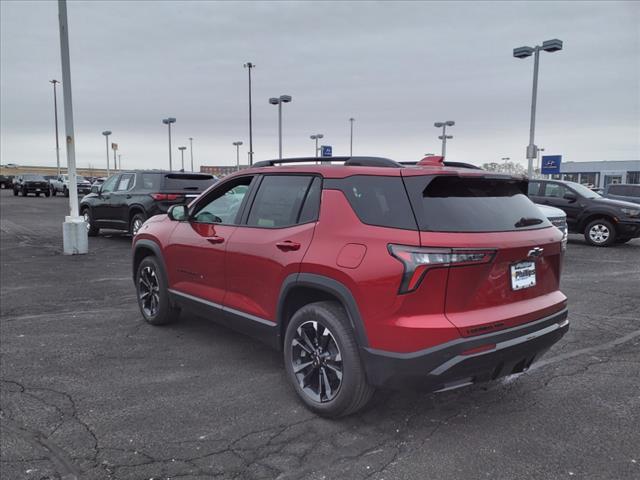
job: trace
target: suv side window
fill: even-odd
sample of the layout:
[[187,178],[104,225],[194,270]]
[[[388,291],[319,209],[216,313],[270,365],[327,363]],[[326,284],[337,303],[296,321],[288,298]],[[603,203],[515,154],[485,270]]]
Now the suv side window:
[[555,183],[546,183],[544,190],[544,196],[554,198],[563,198],[565,194],[569,192],[569,189],[563,185]]
[[269,175],[264,176],[252,205],[247,222],[248,226],[275,228],[287,227],[297,224],[300,215],[302,204],[308,192],[313,177],[296,175]]
[[103,193],[109,193],[113,191],[115,187],[117,181],[119,177],[119,175],[113,175],[103,183],[101,191]]
[[226,183],[219,188],[214,189],[202,203],[196,207],[195,213],[190,217],[197,223],[217,223],[230,225],[234,225],[238,223],[238,213],[245,197],[248,192],[253,177],[248,176],[238,178]]
[[122,174],[118,183],[116,190],[117,192],[130,190],[133,186],[135,181],[135,174],[131,173]]
[[315,177],[308,191],[301,211],[297,223],[302,224],[310,222],[314,222],[318,220],[322,187],[322,182],[320,177]]

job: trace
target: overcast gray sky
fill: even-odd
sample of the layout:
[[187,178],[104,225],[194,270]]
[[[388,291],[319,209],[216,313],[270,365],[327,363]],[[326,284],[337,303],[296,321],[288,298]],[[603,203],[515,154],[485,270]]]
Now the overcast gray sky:
[[[235,164],[233,141],[242,140],[241,160],[246,162],[248,142],[247,72],[242,65],[248,60],[258,65],[253,74],[255,160],[277,157],[277,108],[268,104],[268,97],[290,93],[294,101],[284,106],[284,156],[313,155],[312,133],[323,133],[336,154],[349,154],[349,117],[355,117],[354,154],[387,156],[399,160],[418,159],[425,153],[441,150],[434,121],[455,119],[447,152],[450,160],[480,163],[507,157],[524,162],[528,133],[533,61],[512,58],[512,48],[555,38],[564,40],[564,51],[541,55],[536,143],[549,153],[562,154],[565,161],[640,159],[640,2],[376,2],[214,2],[196,1],[68,2],[72,80],[78,166],[106,166],[103,130],[109,129],[120,146],[124,167],[168,167],[167,131],[160,119],[174,115],[174,159],[179,158],[177,147],[193,137],[196,164]],[[61,77],[57,1],[0,1],[1,58],[1,163],[55,165],[52,87],[48,80]]]

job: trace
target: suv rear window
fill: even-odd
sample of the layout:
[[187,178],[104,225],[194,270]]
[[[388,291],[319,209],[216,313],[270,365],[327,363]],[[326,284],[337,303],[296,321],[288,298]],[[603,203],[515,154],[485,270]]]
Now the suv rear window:
[[216,178],[212,175],[204,174],[172,173],[167,174],[159,173],[141,173],[140,189],[149,190],[173,192],[181,192],[186,191],[199,192],[203,191],[216,182]]
[[405,182],[420,230],[427,231],[460,232],[488,232],[511,231],[549,227],[550,223],[540,211],[527,197],[527,182],[513,179],[500,179],[481,177],[436,176],[419,176],[405,178]]

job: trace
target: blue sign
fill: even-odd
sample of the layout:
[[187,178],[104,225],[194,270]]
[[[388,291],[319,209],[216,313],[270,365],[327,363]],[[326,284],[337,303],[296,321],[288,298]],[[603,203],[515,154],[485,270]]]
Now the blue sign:
[[562,155],[549,155],[547,156],[542,156],[541,163],[541,174],[560,174],[560,168],[562,159]]
[[322,145],[321,148],[321,156],[324,157],[331,157],[332,155],[332,146],[324,145]]

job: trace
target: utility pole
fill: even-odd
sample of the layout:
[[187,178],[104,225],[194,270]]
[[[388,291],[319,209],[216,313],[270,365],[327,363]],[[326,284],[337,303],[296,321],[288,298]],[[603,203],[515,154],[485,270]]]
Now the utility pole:
[[162,120],[163,124],[166,124],[168,127],[168,131],[169,153],[169,171],[172,171],[172,157],[171,136],[171,124],[176,122],[176,118],[172,117],[168,117],[168,118]]
[[65,217],[65,221],[63,225],[63,253],[68,255],[79,254],[86,254],[88,250],[88,231],[84,218],[79,216],[79,205],[77,191],[76,164],[75,159],[75,142],[73,118],[70,64],[68,29],[66,0],[58,0],[60,42],[62,70],[62,77],[65,125],[69,186],[69,199],[70,215]]
[[60,169],[59,142],[58,125],[57,99],[56,84],[61,83],[57,80],[54,79],[49,82],[53,84],[54,102],[54,108],[55,128],[56,150],[57,174],[59,177],[61,172]]
[[193,153],[193,138],[191,137],[189,137],[190,145],[190,150],[191,168],[191,172],[195,171],[194,170]]
[[106,145],[106,157],[107,173],[107,177],[111,176],[110,175],[110,169],[109,148],[109,137],[112,133],[111,131],[107,130],[102,132],[102,133],[105,137]]
[[181,171],[184,172],[184,151],[185,151],[187,147],[185,146],[181,146],[177,148],[181,151]]
[[350,126],[350,156],[353,156],[353,126],[355,119],[356,118],[349,118]]
[[119,154],[118,153],[118,158],[119,170],[122,171],[121,156],[123,155]]
[[253,165],[253,155],[252,132],[252,94],[251,73],[251,69],[255,68],[255,64],[248,62],[244,64],[244,67],[248,69],[249,103],[249,153],[248,151],[249,159],[249,166]]
[[287,103],[292,101],[292,97],[289,95],[280,95],[280,97],[273,97],[269,99],[269,103],[273,105],[278,105],[278,127],[279,149],[279,159],[282,159],[282,104]]
[[118,170],[118,167],[116,158],[116,154],[118,147],[119,146],[115,143],[112,143],[113,157],[114,168],[114,172]]
[[241,141],[240,141],[233,142],[233,145],[236,146],[237,160],[237,171],[241,170],[240,169],[239,156],[239,149],[242,144],[243,146],[243,142]]
[[442,139],[442,147],[441,154],[444,159],[446,155],[446,143],[447,139],[451,139],[454,137],[451,135],[446,135],[446,127],[455,125],[455,121],[447,121],[443,122],[437,122],[433,124],[437,128],[442,128],[442,135],[437,138]]

